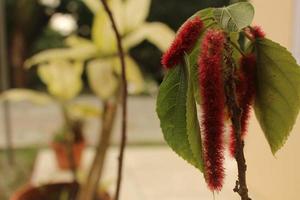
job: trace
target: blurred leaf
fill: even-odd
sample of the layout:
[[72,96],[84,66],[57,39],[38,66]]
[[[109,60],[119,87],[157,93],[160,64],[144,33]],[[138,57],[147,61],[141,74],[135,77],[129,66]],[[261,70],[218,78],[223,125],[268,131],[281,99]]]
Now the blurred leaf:
[[24,101],[28,101],[33,103],[43,105],[53,102],[53,99],[47,94],[42,92],[38,92],[33,90],[27,89],[13,89],[2,92],[0,96],[0,100],[6,100],[14,102]]
[[123,41],[124,47],[125,49],[129,49],[135,46],[141,42],[146,39],[147,40],[156,46],[162,51],[166,51],[171,43],[175,36],[175,34],[173,30],[172,30],[166,25],[162,23],[156,22],[152,22],[154,23],[145,23],[138,28],[134,31],[126,36]]
[[119,81],[113,70],[113,59],[98,59],[92,61],[88,63],[87,68],[87,72],[88,80],[90,87],[97,96],[102,99],[107,99],[113,96],[115,93],[118,87],[119,83]]
[[98,106],[97,108],[97,106],[85,103],[69,103],[67,106],[67,110],[70,117],[74,120],[83,120],[87,118],[94,117],[99,117],[102,113],[102,112]]
[[[92,39],[95,44],[103,55],[107,55],[116,53],[117,51],[117,47],[116,42],[115,35],[112,29],[111,23],[103,7],[101,7],[101,8],[97,13],[94,18],[93,24],[92,27]],[[117,26],[121,34],[122,35],[124,31],[124,22],[122,23],[124,11],[123,13],[123,1],[121,0],[110,0],[108,3],[116,21]]]
[[82,0],[82,1],[89,9],[93,14],[97,14],[99,10],[102,6],[100,2],[100,0]]
[[65,60],[57,60],[46,64],[40,65],[38,68],[38,74],[40,78],[46,85],[49,93],[56,98],[61,101],[66,101],[76,97],[82,88],[82,82],[81,78],[83,71],[83,62],[76,62],[72,63]]
[[148,16],[151,3],[151,0],[126,0],[125,3],[125,21],[126,19],[125,33],[131,32],[132,31],[137,28],[145,22],[147,17]]
[[257,40],[256,49],[257,47],[257,87],[255,103],[255,114],[274,154],[284,145],[293,127],[299,112],[300,104],[300,68],[291,54],[285,48],[270,40],[266,39]]
[[[128,83],[128,92],[131,94],[136,94],[140,93],[144,91],[144,80],[141,72],[138,65],[130,56],[126,56],[125,58],[126,68],[126,76]],[[116,58],[113,65],[115,71],[117,75],[121,76],[121,66],[119,58],[116,57]]]
[[80,46],[72,48],[51,49],[43,51],[33,56],[25,62],[25,68],[29,68],[35,65],[42,64],[46,62],[54,62],[57,60],[64,60],[83,61],[97,56],[99,52],[98,51],[95,45],[86,45],[84,46]]
[[245,2],[239,2],[241,3],[236,3],[224,8],[216,8],[214,11],[214,15],[219,24],[222,28],[231,32],[237,32],[251,24],[254,16],[254,8],[251,3]]
[[76,35],[72,35],[68,37],[65,40],[65,44],[70,47],[83,47],[88,46],[92,47],[96,48],[95,47],[92,41]]

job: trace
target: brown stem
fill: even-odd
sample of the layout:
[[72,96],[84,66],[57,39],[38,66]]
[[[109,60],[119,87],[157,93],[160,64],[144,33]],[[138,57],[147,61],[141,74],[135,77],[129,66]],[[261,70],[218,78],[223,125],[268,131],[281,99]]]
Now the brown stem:
[[77,177],[75,161],[74,157],[73,152],[74,139],[72,131],[72,123],[70,120],[68,115],[66,106],[62,102],[61,107],[63,114],[63,116],[65,121],[66,129],[67,129],[66,132],[65,137],[67,146],[66,144],[67,155],[68,157],[68,162],[70,163],[70,167],[72,172],[74,182],[77,182]]
[[[236,146],[235,158],[237,162],[238,170],[238,180],[236,181],[236,185],[233,192],[237,192],[240,196],[242,200],[251,200],[248,195],[248,190],[246,180],[246,172],[247,168],[244,153],[244,142],[241,136],[241,119],[242,109],[239,107],[237,99],[236,88],[235,76],[234,76],[236,68],[235,63],[232,57],[232,47],[230,42],[225,43],[225,59],[227,67],[225,73],[225,88],[226,102],[228,106],[230,112],[231,118],[232,123],[235,134]],[[228,37],[228,42],[230,40]]]
[[106,0],[101,0],[105,10],[109,17],[117,42],[119,56],[121,64],[122,72],[122,77],[121,75],[122,81],[122,130],[121,143],[119,156],[118,175],[117,182],[117,186],[114,200],[119,200],[119,196],[121,187],[122,178],[122,174],[124,155],[124,151],[126,146],[127,134],[127,85],[125,65],[124,52],[122,44],[122,40],[112,13],[108,5]]
[[103,168],[105,161],[107,151],[111,137],[112,130],[115,119],[117,108],[117,102],[110,103],[108,102],[104,102],[104,108],[103,117],[101,118],[102,122],[102,126],[101,133],[98,144],[95,156],[85,185],[83,185],[79,193],[78,200],[89,200],[93,199],[94,196],[97,191],[99,181],[101,183],[101,179]]

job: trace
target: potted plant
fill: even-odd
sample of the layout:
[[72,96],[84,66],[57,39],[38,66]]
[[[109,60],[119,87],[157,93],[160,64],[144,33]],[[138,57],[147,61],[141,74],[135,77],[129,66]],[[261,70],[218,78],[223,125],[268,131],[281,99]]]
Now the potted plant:
[[[202,172],[209,189],[213,192],[219,192],[222,188],[225,175],[224,164],[224,152],[226,147],[237,162],[238,176],[233,191],[237,193],[242,200],[250,200],[251,193],[248,189],[246,179],[247,164],[244,154],[245,137],[251,108],[254,108],[256,117],[274,154],[284,145],[295,122],[300,108],[300,68],[291,54],[279,44],[267,38],[260,27],[251,25],[254,14],[254,8],[250,3],[242,2],[222,8],[210,8],[199,11],[185,22],[179,30],[173,43],[162,59],[162,63],[167,73],[160,87],[157,103],[157,112],[165,140],[176,153]],[[230,141],[227,147],[225,142],[225,124],[230,125]]]
[[[64,126],[60,128],[60,129],[55,135],[51,145],[54,150],[57,159],[58,165],[61,169],[69,169],[71,168],[71,164],[69,161],[68,157],[67,142],[66,135],[70,135],[67,133],[68,129]],[[83,122],[79,120],[75,121],[71,121],[71,134],[73,134],[73,139],[72,150],[72,156],[74,160],[75,169],[76,168],[78,168],[80,164],[82,153],[84,149],[85,145],[85,142],[83,132]]]
[[[147,16],[150,8],[151,0],[111,0],[106,3],[106,1],[89,0],[83,1],[95,16],[92,28],[92,38],[90,40],[74,35],[65,39],[68,48],[52,49],[41,52],[35,55],[25,62],[27,67],[36,66],[40,67],[59,60],[68,63],[86,63],[86,73],[90,87],[102,103],[102,113],[100,119],[102,126],[100,130],[100,136],[96,150],[96,154],[86,180],[77,187],[71,185],[74,189],[78,200],[82,200],[86,199],[89,200],[94,198],[98,191],[101,180],[106,154],[109,144],[116,114],[119,104],[122,103],[123,123],[123,136],[126,134],[126,120],[123,119],[126,115],[126,111],[127,81],[128,83],[128,93],[135,94],[144,91],[144,80],[137,64],[129,55],[129,50],[141,42],[146,39],[165,52],[174,35],[173,31],[164,24],[157,22],[145,22]],[[62,107],[68,129],[71,129],[71,123],[66,111],[64,102]],[[123,150],[125,146],[124,136],[121,145]],[[119,190],[121,182],[119,178],[117,185]],[[119,174],[123,165],[120,164]],[[110,29],[113,23],[114,29]],[[70,133],[68,130],[62,133]],[[121,37],[123,45],[120,43]],[[133,17],[132,12],[136,13]],[[122,20],[125,16],[126,20]]]
[[[38,66],[38,74],[40,78],[47,87],[48,95],[47,93],[26,89],[15,89],[9,90],[1,94],[1,98],[13,101],[27,100],[37,104],[41,104],[56,103],[60,109],[64,121],[60,129],[58,129],[51,144],[56,154],[58,165],[61,169],[70,169],[72,160],[74,161],[74,169],[79,165],[82,151],[84,149],[85,143],[83,131],[84,120],[88,117],[99,115],[99,109],[87,104],[70,102],[80,93],[82,86],[81,76],[83,71],[83,65],[79,63],[75,64],[69,62],[57,60],[46,64]],[[66,92],[65,88],[69,88]]]

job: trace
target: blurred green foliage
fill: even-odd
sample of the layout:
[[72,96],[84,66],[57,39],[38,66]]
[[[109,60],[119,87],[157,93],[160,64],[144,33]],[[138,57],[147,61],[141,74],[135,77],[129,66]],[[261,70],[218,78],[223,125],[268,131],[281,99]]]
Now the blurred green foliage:
[[18,189],[26,184],[30,178],[37,153],[37,149],[35,148],[27,148],[25,149],[21,149],[15,150],[15,160],[16,162],[14,166],[10,166],[7,161],[6,152],[2,150],[0,152],[0,172],[1,176],[0,183],[0,198],[1,200],[5,200],[9,199],[10,195]]
[[[50,48],[57,48],[65,46],[63,42],[64,37],[47,27],[48,21],[52,14],[57,12],[66,13],[71,13],[76,18],[78,26],[77,34],[86,38],[90,38],[90,31],[93,19],[93,15],[89,10],[82,2],[81,0],[61,0],[60,5],[56,8],[47,8],[37,4],[35,0],[30,3],[35,6],[28,6],[29,2],[25,0],[27,4],[28,10],[36,9],[42,12],[43,20],[39,20],[39,24],[33,21],[36,20],[30,20],[30,24],[26,24],[29,29],[39,30],[33,26],[41,26],[43,30],[35,31],[39,33],[35,38],[31,38],[32,41],[28,50],[29,54],[27,56],[29,57],[38,52]],[[173,30],[177,30],[184,21],[197,11],[204,8],[212,6],[216,7],[228,5],[232,1],[228,0],[190,0],[186,1],[182,0],[152,0],[151,9],[147,21],[160,21],[170,26]],[[131,50],[131,54],[141,67],[146,77],[150,77],[160,82],[162,78],[163,72],[160,65],[161,52],[151,44],[147,42],[143,42],[138,46]],[[7,0],[7,7],[8,9],[7,16],[9,31],[13,29],[10,26],[15,24],[12,15],[16,3],[24,0]],[[35,77],[31,77],[34,81],[33,86],[40,85]],[[22,16],[29,13],[25,12],[21,14]]]

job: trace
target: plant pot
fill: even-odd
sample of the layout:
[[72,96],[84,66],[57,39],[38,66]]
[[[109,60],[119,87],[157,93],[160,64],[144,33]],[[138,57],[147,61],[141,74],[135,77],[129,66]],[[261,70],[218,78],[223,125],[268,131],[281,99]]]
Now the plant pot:
[[[67,146],[65,143],[53,142],[51,145],[54,150],[57,162],[60,169],[66,170],[71,168],[70,160],[69,159]],[[81,165],[80,164],[82,153],[85,147],[85,142],[83,141],[79,141],[81,142],[77,142],[72,145],[72,154],[74,161],[75,168],[77,168]]]
[[[55,184],[49,184],[38,187],[35,187],[28,185],[17,191],[10,199],[11,200],[58,200],[62,199],[67,200],[71,200],[75,199],[77,193],[80,186],[76,183],[57,183]],[[108,194],[108,193],[104,192],[104,193],[98,195],[94,200],[112,200]]]

